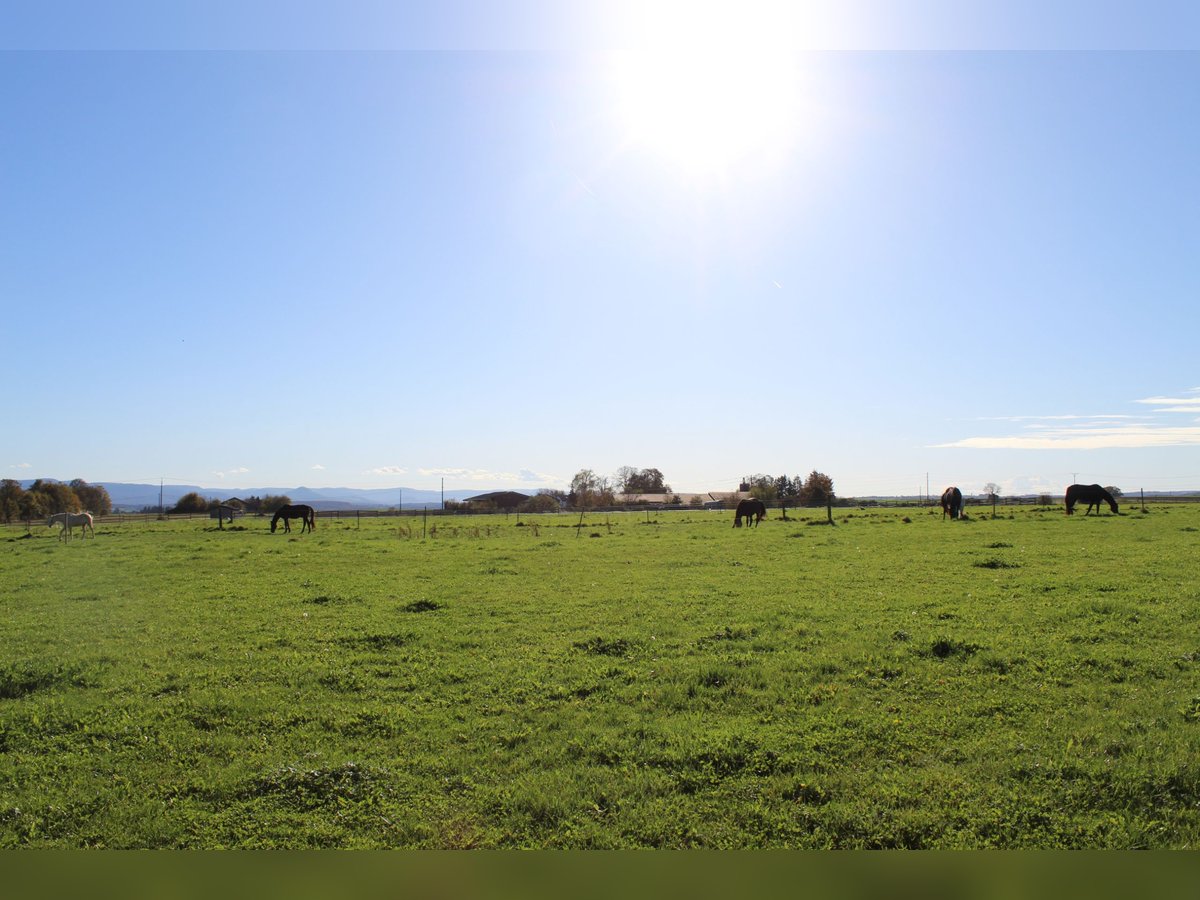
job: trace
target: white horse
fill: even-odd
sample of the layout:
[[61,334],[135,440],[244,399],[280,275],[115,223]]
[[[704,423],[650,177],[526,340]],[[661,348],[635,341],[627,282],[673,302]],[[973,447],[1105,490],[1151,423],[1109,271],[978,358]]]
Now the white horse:
[[73,513],[64,512],[51,515],[47,522],[47,528],[58,524],[61,528],[59,537],[69,534],[72,526],[82,526],[84,538],[90,528],[94,539],[94,532],[93,515],[87,512]]

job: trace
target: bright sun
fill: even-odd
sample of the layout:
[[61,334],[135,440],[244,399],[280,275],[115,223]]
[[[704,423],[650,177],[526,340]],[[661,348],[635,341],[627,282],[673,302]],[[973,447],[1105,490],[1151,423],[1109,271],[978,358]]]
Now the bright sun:
[[665,15],[641,20],[638,27],[646,39],[641,48],[618,55],[614,68],[618,112],[628,145],[648,149],[692,176],[722,175],[740,164],[783,154],[795,136],[800,102],[799,74],[794,55],[779,48],[770,31],[775,22],[768,16],[698,14],[696,7],[680,7],[680,15]]

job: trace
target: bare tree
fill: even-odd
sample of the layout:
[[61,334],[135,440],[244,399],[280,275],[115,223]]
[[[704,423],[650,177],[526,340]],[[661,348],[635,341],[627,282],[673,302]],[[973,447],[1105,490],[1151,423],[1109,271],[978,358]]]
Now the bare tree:
[[612,504],[615,500],[614,493],[608,478],[597,475],[592,469],[582,469],[573,477],[568,495],[569,502],[576,508],[585,508]]

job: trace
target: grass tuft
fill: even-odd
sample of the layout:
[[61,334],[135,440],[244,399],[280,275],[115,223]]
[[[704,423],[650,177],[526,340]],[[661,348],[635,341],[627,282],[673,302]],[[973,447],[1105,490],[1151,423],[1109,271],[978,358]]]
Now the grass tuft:
[[623,638],[611,639],[600,637],[594,637],[585,641],[577,642],[572,646],[590,654],[603,656],[620,657],[628,656],[632,652],[633,646],[632,642]]
[[974,562],[973,565],[977,568],[990,569],[994,570],[1003,569],[1012,569],[1021,568],[1019,563],[1010,562],[997,558],[991,558]]

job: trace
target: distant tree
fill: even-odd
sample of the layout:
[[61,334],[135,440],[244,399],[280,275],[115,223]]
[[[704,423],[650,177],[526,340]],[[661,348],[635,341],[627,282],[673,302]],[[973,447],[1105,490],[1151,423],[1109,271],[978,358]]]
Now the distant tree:
[[1123,491],[1119,488],[1111,485],[1104,488],[1116,499],[1123,496]]
[[634,467],[628,466],[621,466],[616,472],[613,477],[614,486],[616,491],[623,494],[634,493],[638,492],[632,487],[638,475],[639,470]]
[[266,514],[272,514],[279,510],[283,506],[292,504],[291,498],[286,495],[265,495],[261,500],[261,511]]
[[187,514],[202,513],[207,511],[209,507],[209,501],[196,492],[189,492],[180,498],[180,500],[168,511],[173,514]]
[[50,506],[51,501],[49,496],[42,491],[26,490],[18,499],[20,519],[30,520],[47,516],[52,513]]
[[29,487],[29,493],[35,493],[42,496],[42,504],[47,515],[63,512],[76,512],[80,510],[79,500],[70,486],[61,482],[49,480],[38,479]]
[[76,479],[69,483],[77,498],[82,509],[99,516],[109,515],[112,511],[112,502],[107,489],[100,485],[90,485],[81,479]]
[[561,508],[559,499],[549,492],[540,492],[523,503],[521,507],[522,511],[534,513],[542,513],[557,512]]
[[568,493],[572,505],[580,505],[581,499],[595,493],[600,482],[599,476],[591,469],[582,469],[573,476]]
[[804,481],[799,494],[800,501],[807,505],[823,505],[834,500],[833,482],[830,477],[813,469]]
[[999,497],[1001,489],[999,485],[993,482],[988,482],[983,489],[985,495],[990,499],[993,497]]
[[656,468],[638,469],[627,466],[622,466],[613,477],[613,485],[617,493],[628,494],[666,494],[671,492],[671,486],[665,483],[663,473]]
[[11,522],[14,518],[20,518],[21,498],[25,492],[18,481],[11,479],[5,479],[0,482],[0,517],[6,524]]
[[757,474],[748,478],[749,492],[753,498],[766,502],[772,502],[778,497],[778,492],[776,479],[768,475],[762,474]]
[[611,505],[615,499],[613,490],[607,478],[600,477],[591,469],[582,469],[573,477],[568,495],[570,504],[576,508],[590,508],[603,505]]
[[700,494],[694,494],[689,498],[688,505],[690,507],[699,509],[704,507],[704,495]]

